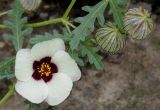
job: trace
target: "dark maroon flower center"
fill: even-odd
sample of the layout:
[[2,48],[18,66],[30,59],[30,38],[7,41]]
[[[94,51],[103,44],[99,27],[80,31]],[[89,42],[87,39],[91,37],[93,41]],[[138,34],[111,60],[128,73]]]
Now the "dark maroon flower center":
[[33,72],[32,77],[36,80],[41,80],[42,79],[46,82],[50,81],[52,79],[53,75],[53,74],[58,72],[58,70],[57,66],[53,63],[51,61],[51,57],[47,57],[43,58],[39,61],[34,61],[33,66],[34,74]]

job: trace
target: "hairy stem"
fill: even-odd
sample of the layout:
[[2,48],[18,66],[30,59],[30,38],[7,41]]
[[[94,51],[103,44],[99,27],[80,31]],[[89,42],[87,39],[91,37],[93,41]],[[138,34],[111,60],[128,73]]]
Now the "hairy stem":
[[[45,21],[34,23],[27,24],[23,27],[32,27],[33,28],[45,26],[52,24],[60,23],[64,23],[65,25],[66,21],[68,24],[72,24],[68,22],[70,21],[68,21],[64,18],[62,17],[63,18],[58,18]],[[0,28],[3,28],[4,29],[8,27],[2,24],[0,24]]]
[[14,93],[15,89],[15,83],[13,83],[13,84],[10,88],[10,89],[7,93],[0,101],[0,107],[2,107],[8,100]]
[[4,29],[8,27],[2,24],[0,24],[0,28]]
[[[26,24],[25,27],[34,27],[32,28],[40,27],[52,24],[60,23],[60,22],[64,23],[64,19],[66,22],[68,19],[68,15],[70,12],[72,8],[76,1],[77,0],[72,0],[70,4],[66,10],[63,16],[64,17],[49,20],[36,23],[34,23]],[[7,28],[5,25],[1,24],[0,23],[0,28],[3,29]],[[1,14],[6,14],[7,12],[3,13]]]
[[[63,18],[55,18],[57,19],[53,19],[45,21],[35,23],[25,24],[24,28],[25,27],[34,27],[32,28],[40,27],[52,24],[54,24],[58,23],[63,22]],[[0,28],[5,29],[8,27],[2,24],[0,24]]]
[[5,12],[0,13],[0,17],[4,15],[8,14],[9,11],[5,11]]
[[32,28],[37,27],[46,26],[46,25],[59,23],[63,21],[63,18],[55,18],[57,19],[53,19],[41,22],[36,23],[26,24],[25,27],[34,27]]
[[63,16],[63,18],[67,18],[70,12],[74,5],[76,1],[77,0],[72,0],[70,4],[66,10]]

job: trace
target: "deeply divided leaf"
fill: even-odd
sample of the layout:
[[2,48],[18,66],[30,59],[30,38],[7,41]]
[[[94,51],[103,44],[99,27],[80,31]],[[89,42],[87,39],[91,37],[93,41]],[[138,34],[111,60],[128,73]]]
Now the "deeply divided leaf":
[[10,79],[14,77],[14,72],[9,70],[4,70],[6,71],[0,71],[0,80],[6,79]]
[[10,12],[9,10],[8,16],[11,18],[10,21],[5,21],[4,23],[12,32],[12,34],[4,34],[3,36],[5,40],[10,40],[13,44],[16,50],[20,50],[18,49],[22,48],[23,44],[24,36],[25,36],[31,33],[32,31],[32,29],[30,28],[28,29],[24,28],[25,23],[26,25],[27,19],[28,18],[23,18],[22,16],[24,12],[24,10],[19,1],[20,0],[15,0],[12,6],[12,10]]
[[103,70],[104,69],[104,65],[102,61],[102,57],[101,56],[97,54],[98,49],[96,48],[94,48],[84,43],[80,43],[80,47],[82,55],[82,56],[86,56],[87,58],[88,59],[89,59],[90,64],[94,64],[97,69],[99,70]]
[[71,40],[70,45],[72,49],[74,49],[78,48],[78,46],[80,42],[80,41],[84,41],[87,35],[94,31],[94,25],[97,18],[99,22],[99,24],[103,25],[105,21],[104,18],[104,14],[103,16],[106,6],[107,8],[108,0],[102,0],[104,1],[100,1],[99,3],[92,7],[86,6],[82,8],[85,11],[89,13],[86,16],[78,18],[76,21],[81,24],[76,28],[74,29],[72,33],[73,33],[73,38]]
[[73,50],[69,49],[68,51],[71,56],[71,57],[79,64],[77,65],[84,66],[84,62],[82,58],[80,56],[78,51],[77,50]]
[[11,63],[12,65],[15,61],[15,57],[13,56],[14,57],[9,57],[0,62],[0,80],[5,79],[5,78],[9,79],[14,77],[14,72],[11,71]]
[[5,70],[7,67],[8,69],[8,65],[9,67],[13,62],[14,64],[15,59],[14,55],[13,57],[9,57],[0,62],[0,71]]
[[27,108],[29,110],[39,110],[37,109],[41,106],[40,105],[32,103],[27,100],[26,101],[25,99],[24,104]]
[[122,8],[118,6],[119,2],[120,1],[113,0],[109,0],[109,4],[111,8],[112,13],[115,21],[119,28],[119,29],[123,29],[123,23],[124,25],[123,20],[124,18],[122,13],[123,11],[122,10],[124,9],[120,9]]
[[34,37],[30,39],[30,44],[34,44],[44,41],[50,40],[56,38],[60,38],[64,40],[65,41],[69,41],[70,40],[72,35],[71,34],[67,32],[68,31],[64,29],[62,34],[61,34],[56,30],[53,31],[53,33],[46,33],[43,35],[37,35]]

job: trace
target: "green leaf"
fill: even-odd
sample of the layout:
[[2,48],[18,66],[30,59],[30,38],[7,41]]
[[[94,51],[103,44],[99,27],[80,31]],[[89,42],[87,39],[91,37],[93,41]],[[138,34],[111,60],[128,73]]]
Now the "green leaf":
[[11,57],[9,57],[0,62],[0,80],[5,79],[5,78],[10,79],[14,77],[14,72],[10,71],[11,67],[11,63],[12,65],[15,61],[15,57],[13,56]]
[[40,105],[32,103],[27,100],[26,101],[25,99],[24,104],[27,108],[29,110],[38,110],[39,106]]
[[128,2],[128,0],[117,0],[117,3],[120,5],[126,5]]
[[32,29],[28,28],[30,29],[24,29],[24,24],[28,23],[27,22],[27,18],[22,18],[22,16],[24,12],[24,10],[19,1],[20,0],[15,0],[12,6],[12,11],[9,11],[8,16],[12,19],[9,21],[5,21],[4,23],[12,32],[12,34],[4,34],[3,37],[5,40],[8,40],[12,42],[16,50],[16,51],[20,49],[21,47],[22,49],[24,39],[24,35],[25,36],[31,33],[32,31]]
[[78,65],[83,66],[84,66],[84,60],[83,62],[82,57],[81,59],[78,51],[69,49],[68,51],[71,56],[78,64]]
[[104,69],[104,65],[102,61],[102,57],[101,56],[97,54],[98,49],[94,47],[92,47],[84,43],[80,43],[80,47],[82,55],[83,56],[87,56],[87,57],[89,60],[90,64],[94,64],[95,66],[98,70],[103,70]]
[[34,28],[28,28],[22,31],[22,35],[25,36],[32,33],[33,29]]
[[114,0],[109,0],[109,4],[111,8],[112,13],[115,21],[119,28],[119,29],[123,29],[124,25],[123,20],[124,17],[122,13],[122,9],[118,6],[118,1]]
[[34,44],[44,41],[50,40],[56,38],[60,38],[64,40],[65,41],[69,41],[71,38],[71,34],[68,33],[67,30],[64,29],[63,32],[63,34],[61,34],[56,30],[52,31],[54,32],[50,34],[51,33],[45,33],[45,35],[37,35],[34,37],[30,39],[30,44]]
[[106,6],[107,8],[108,0],[102,0],[104,1],[100,1],[99,3],[92,7],[88,6],[86,6],[82,8],[83,10],[88,12],[88,14],[86,16],[82,17],[76,19],[77,22],[81,24],[80,25],[72,31],[73,35],[73,38],[71,40],[70,45],[72,49],[74,49],[78,48],[78,46],[80,42],[80,41],[84,41],[87,35],[92,32],[94,31],[94,25],[97,18],[99,22],[99,24],[103,25],[105,21],[104,18],[104,14],[103,16]]
[[14,72],[13,72],[9,70],[4,70],[6,71],[0,71],[0,80],[6,79],[10,79],[14,77]]
[[0,71],[2,71],[6,69],[7,67],[8,69],[8,65],[9,66],[15,62],[15,57],[13,56],[11,57],[9,57],[5,59],[1,62],[0,63]]

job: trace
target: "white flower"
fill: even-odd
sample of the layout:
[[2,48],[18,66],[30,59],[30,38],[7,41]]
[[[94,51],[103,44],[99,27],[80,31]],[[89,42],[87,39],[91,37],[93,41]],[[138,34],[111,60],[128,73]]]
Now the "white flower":
[[34,45],[32,49],[23,49],[19,50],[16,56],[15,73],[15,75],[18,80],[15,87],[16,91],[22,96],[33,103],[37,103],[37,104],[42,102],[45,101],[50,105],[54,106],[59,104],[65,100],[69,95],[73,85],[73,81],[75,81],[79,80],[81,76],[81,72],[76,63],[69,55],[65,50],[65,46],[63,40],[62,40],[58,38],[51,40],[42,42],[35,45]]

